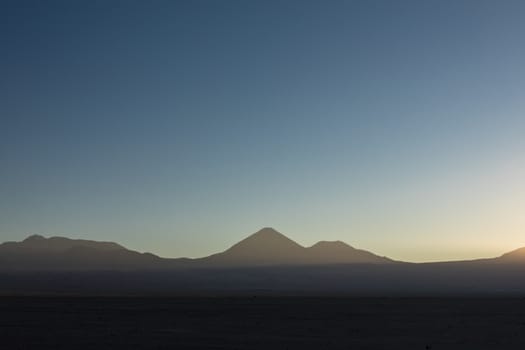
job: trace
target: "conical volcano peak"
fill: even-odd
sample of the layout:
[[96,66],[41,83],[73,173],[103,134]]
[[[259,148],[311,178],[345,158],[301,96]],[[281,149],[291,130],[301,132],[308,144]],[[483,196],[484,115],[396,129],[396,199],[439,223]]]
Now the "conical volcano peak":
[[272,227],[264,227],[262,228],[258,231],[256,233],[270,232],[273,233],[280,233]]
[[249,264],[253,265],[279,263],[291,261],[302,255],[304,248],[300,245],[272,228],[266,227],[256,232],[234,245],[223,253],[216,254],[213,258],[219,261],[236,264]]
[[270,227],[265,227],[249,236],[232,247],[232,248],[236,247],[255,246],[262,248],[268,247],[268,248],[281,246],[282,247],[290,246],[303,248],[301,246],[281,233]]
[[247,239],[251,238],[266,239],[288,239],[287,237],[273,228],[269,227],[264,227],[258,231],[248,237],[247,238]]
[[262,228],[253,234],[255,235],[257,234],[264,235],[283,235],[272,227],[264,227]]

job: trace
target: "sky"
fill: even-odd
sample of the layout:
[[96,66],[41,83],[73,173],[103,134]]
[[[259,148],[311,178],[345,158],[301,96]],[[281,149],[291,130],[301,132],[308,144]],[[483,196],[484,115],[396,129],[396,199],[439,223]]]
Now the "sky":
[[271,226],[306,247],[320,240],[337,240],[393,258],[408,261],[452,260],[495,256],[525,245],[525,2],[508,0],[292,1],[203,1],[20,1],[1,1],[0,10],[0,241],[20,240],[31,234],[117,241],[127,247],[168,257],[198,257],[221,251],[262,227]]

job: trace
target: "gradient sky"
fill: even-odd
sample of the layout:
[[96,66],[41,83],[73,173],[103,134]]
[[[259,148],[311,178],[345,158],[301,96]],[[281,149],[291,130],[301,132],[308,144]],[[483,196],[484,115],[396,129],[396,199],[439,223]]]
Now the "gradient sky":
[[165,256],[202,256],[224,249],[265,225],[273,227],[305,246],[320,240],[338,240],[397,259],[419,261],[494,256],[525,245],[525,2],[495,0],[373,1],[67,1],[2,1],[0,6],[0,240],[19,240],[30,234],[55,235],[117,241],[128,247]]

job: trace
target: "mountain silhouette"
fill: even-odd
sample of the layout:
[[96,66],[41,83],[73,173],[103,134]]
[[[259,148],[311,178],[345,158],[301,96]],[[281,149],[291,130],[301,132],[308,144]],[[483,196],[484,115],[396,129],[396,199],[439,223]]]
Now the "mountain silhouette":
[[338,264],[369,263],[380,264],[394,262],[390,259],[362,250],[356,249],[342,242],[319,242],[308,248],[304,247],[272,228],[267,227],[260,230],[242,240],[223,252],[206,257],[194,259],[164,259],[148,253],[141,253],[127,249],[117,243],[55,237],[46,238],[39,235],[33,235],[20,242],[7,242],[0,245],[0,268],[29,269],[77,269],[81,270],[98,269],[159,269],[205,267],[209,268],[293,265],[315,265]]
[[131,295],[152,294],[156,295],[247,294],[266,294],[273,295],[286,294],[324,295],[333,293],[337,295],[457,295],[475,294],[486,295],[523,295],[525,291],[525,281],[522,277],[525,266],[525,248],[514,250],[499,257],[474,260],[430,263],[406,263],[379,256],[367,251],[355,248],[341,241],[321,241],[309,247],[304,247],[272,228],[263,228],[222,252],[201,258],[192,259],[188,258],[168,259],[127,249],[118,243],[33,235],[20,242],[7,242],[0,245],[0,294],[50,294],[61,293],[79,295]]
[[503,254],[501,257],[497,258],[499,261],[504,262],[525,262],[525,247],[523,247],[507,253]]
[[385,257],[381,257],[370,252],[363,250],[354,248],[344,242],[338,241],[321,241],[308,248],[310,260],[313,263],[319,262],[339,264],[348,263],[389,263],[394,261]]
[[[254,233],[222,252],[205,257],[192,259],[188,258],[167,259],[148,253],[141,253],[128,249],[116,243],[58,237],[45,238],[39,235],[33,235],[20,242],[6,242],[0,245],[0,269],[5,270],[153,270],[204,268],[238,268],[284,266],[320,266],[370,264],[375,265],[408,264],[377,255],[368,251],[355,248],[341,241],[321,241],[309,247],[304,247],[272,228],[266,227]],[[525,263],[525,247],[493,258],[445,263],[456,266],[467,264],[508,264]]]
[[348,245],[342,242],[319,242],[309,248],[305,248],[274,229],[268,227],[260,230],[234,245],[225,251],[205,258],[197,259],[201,264],[207,264],[217,266],[255,266],[282,265],[318,265],[333,264],[356,263],[389,263],[393,260],[378,256],[372,253],[362,250],[355,249]]
[[9,247],[13,247],[15,249],[23,249],[37,251],[53,251],[58,252],[77,247],[83,247],[106,251],[126,249],[124,247],[116,243],[110,242],[101,242],[78,239],[72,239],[61,237],[54,237],[46,238],[40,235],[31,235],[20,243],[16,242],[7,242],[1,245],[0,244],[0,249],[9,249]]
[[260,230],[234,245],[225,251],[214,255],[196,260],[202,263],[222,265],[257,265],[280,264],[287,264],[301,261],[304,255],[304,248],[300,245],[282,234],[271,228],[264,228]]
[[117,243],[55,237],[46,238],[39,235],[33,235],[20,242],[6,242],[0,245],[0,268],[39,270],[83,270],[106,269],[120,269],[149,268],[157,266],[162,262],[161,258],[149,253],[141,253],[127,249]]

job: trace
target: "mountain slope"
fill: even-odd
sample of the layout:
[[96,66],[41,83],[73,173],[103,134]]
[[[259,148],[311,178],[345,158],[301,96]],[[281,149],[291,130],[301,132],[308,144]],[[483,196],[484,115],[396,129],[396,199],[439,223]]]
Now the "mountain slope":
[[111,242],[101,242],[78,239],[71,239],[63,237],[52,237],[48,238],[38,235],[33,235],[20,242],[7,242],[0,245],[0,252],[11,251],[19,251],[50,252],[60,252],[75,247],[82,247],[91,248],[104,251],[118,250],[125,249],[125,248],[118,244]]
[[130,269],[153,268],[161,265],[163,259],[148,253],[142,254],[125,248],[113,242],[101,242],[85,240],[78,240],[61,237],[46,238],[38,235],[33,235],[21,242],[7,242],[0,245],[0,268],[20,270],[78,270],[101,269],[107,270],[118,269]]
[[234,245],[230,248],[223,252],[199,259],[194,260],[201,264],[222,266],[223,265],[231,265],[235,266],[248,265],[288,264],[290,264],[303,258],[304,248],[282,234],[271,228],[264,228]]
[[388,263],[393,261],[362,250],[356,249],[342,242],[320,242],[309,248],[305,248],[272,228],[263,228],[225,251],[211,256],[195,260],[196,264],[217,267],[228,266],[232,267],[253,266],[284,265],[315,265],[357,263]]
[[341,241],[330,242],[326,241],[321,241],[308,248],[308,261],[312,264],[322,263],[327,264],[361,263],[389,263],[394,261],[385,257],[381,257],[365,250],[356,249]]
[[510,252],[504,254],[498,258],[495,259],[499,260],[497,261],[510,263],[515,262],[525,262],[525,247],[523,247]]

